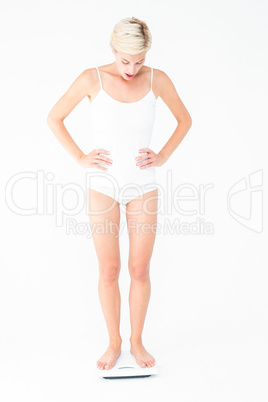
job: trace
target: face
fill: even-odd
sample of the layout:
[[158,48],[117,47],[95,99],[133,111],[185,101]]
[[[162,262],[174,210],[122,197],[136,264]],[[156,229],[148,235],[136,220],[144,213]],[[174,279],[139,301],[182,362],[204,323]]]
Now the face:
[[146,51],[140,53],[136,55],[129,55],[131,54],[116,52],[114,49],[112,50],[115,56],[115,62],[118,69],[122,76],[125,80],[130,80],[134,78],[145,62],[146,52]]

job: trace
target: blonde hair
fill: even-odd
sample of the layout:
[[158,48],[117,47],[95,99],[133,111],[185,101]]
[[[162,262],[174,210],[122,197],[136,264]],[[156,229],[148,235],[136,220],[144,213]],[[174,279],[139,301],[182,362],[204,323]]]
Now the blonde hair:
[[146,23],[134,17],[130,18],[125,18],[119,21],[114,27],[110,40],[110,45],[114,50],[122,53],[126,53],[134,55],[150,49],[152,44],[152,37],[148,27]]

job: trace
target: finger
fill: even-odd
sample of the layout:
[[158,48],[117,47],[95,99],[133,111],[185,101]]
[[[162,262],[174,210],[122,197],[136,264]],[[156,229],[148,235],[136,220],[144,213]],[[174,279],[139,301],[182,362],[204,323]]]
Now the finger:
[[150,159],[151,161],[152,157],[151,155],[147,155],[141,158],[141,162],[148,161]]
[[141,169],[146,169],[152,166],[155,166],[151,164],[147,164],[147,165],[140,166]]
[[111,154],[110,153],[110,151],[102,149],[97,149],[97,151],[96,149],[97,153]]
[[[143,149],[139,149],[139,153],[144,153],[148,154],[146,156],[152,151],[148,148],[141,148]],[[140,155],[142,156],[139,156],[135,158],[136,160],[140,160],[144,159],[145,155]]]
[[107,158],[102,156],[95,156],[95,158],[96,160],[105,162],[110,164],[111,163],[113,162],[112,159]]
[[140,165],[140,168],[147,168],[153,166],[153,162],[149,162],[149,163],[142,165]]
[[153,157],[151,155],[147,153],[147,154],[142,155],[135,158],[136,161],[140,161],[148,159],[149,157]]
[[140,149],[139,152],[150,152],[150,149],[148,148],[142,148],[144,149]]
[[104,167],[103,167],[97,163],[93,164],[95,165],[95,167],[101,170],[107,171],[108,169]]

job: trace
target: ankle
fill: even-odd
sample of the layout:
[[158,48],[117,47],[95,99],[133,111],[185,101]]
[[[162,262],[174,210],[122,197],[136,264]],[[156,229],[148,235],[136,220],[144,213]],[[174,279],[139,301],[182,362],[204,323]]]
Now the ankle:
[[140,337],[130,337],[130,341],[131,345],[142,345],[142,338]]
[[109,344],[110,342],[110,345],[114,346],[121,345],[122,341],[122,338],[120,337],[113,337],[115,338],[111,337],[113,338],[110,337]]

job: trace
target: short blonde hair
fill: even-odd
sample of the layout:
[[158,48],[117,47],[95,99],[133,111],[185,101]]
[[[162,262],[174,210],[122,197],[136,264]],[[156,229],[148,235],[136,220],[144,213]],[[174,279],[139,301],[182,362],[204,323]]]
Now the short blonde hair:
[[150,49],[152,44],[152,37],[148,27],[146,23],[134,17],[130,18],[125,18],[119,21],[115,26],[111,35],[110,41],[110,45],[114,50],[122,53],[126,53],[134,55]]

